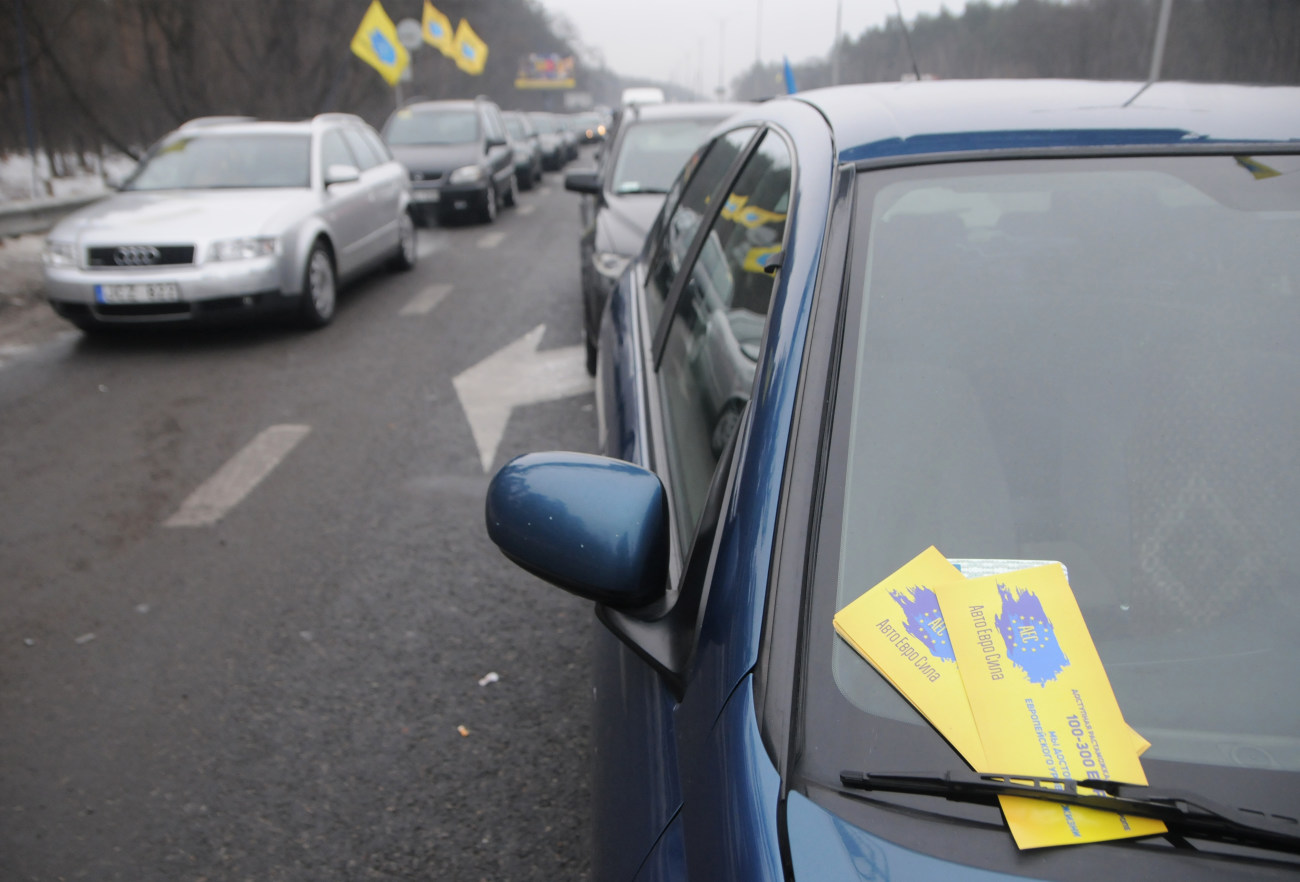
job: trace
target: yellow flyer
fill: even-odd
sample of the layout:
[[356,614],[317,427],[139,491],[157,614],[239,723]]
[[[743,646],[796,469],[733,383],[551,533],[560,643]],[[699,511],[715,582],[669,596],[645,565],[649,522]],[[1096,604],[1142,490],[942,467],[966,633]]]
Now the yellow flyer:
[[933,588],[935,584],[962,582],[961,573],[932,546],[833,616],[835,630],[900,691],[976,770],[983,767],[983,750]]
[[[1146,785],[1139,757],[1141,743],[1126,723],[1062,568],[1056,564],[934,586],[982,746],[986,772],[1029,775],[1063,779],[1097,778]],[[1003,799],[1003,809],[1020,848],[1151,835],[1165,830],[1159,821],[1026,799]],[[1064,821],[1065,837],[1058,821]]]

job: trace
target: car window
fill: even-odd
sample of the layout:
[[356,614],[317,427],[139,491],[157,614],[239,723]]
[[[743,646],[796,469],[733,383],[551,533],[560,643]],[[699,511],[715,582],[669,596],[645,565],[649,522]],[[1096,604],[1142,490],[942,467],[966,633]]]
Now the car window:
[[358,161],[346,143],[339,129],[330,129],[323,134],[321,140],[321,156],[322,168],[327,171],[333,165],[346,165],[359,167]]
[[767,264],[781,249],[789,206],[792,158],[782,137],[770,131],[747,161],[733,185],[724,206],[707,233],[670,324],[659,376],[665,418],[669,476],[683,545],[694,531],[717,460],[738,426],[743,405],[749,400],[775,276],[766,270]]
[[483,107],[483,112],[485,131],[489,139],[500,141],[506,140],[506,135],[502,121],[499,112],[495,106],[488,105]]
[[809,642],[806,771],[830,782],[869,752],[878,768],[954,768],[961,760],[896,691],[828,627],[834,613],[932,544],[966,571],[996,573],[1042,562],[1061,563],[1127,722],[1152,743],[1142,758],[1150,773],[1230,805],[1254,804],[1261,781],[1295,792],[1282,773],[1300,771],[1296,726],[1300,572],[1292,545],[1300,530],[1300,472],[1295,468],[1300,411],[1292,405],[1300,376],[1295,336],[1300,310],[1300,157],[1264,156],[1265,175],[1249,156],[1045,160],[936,166],[859,174],[851,291],[831,449],[843,451],[827,477]]
[[310,183],[310,136],[303,134],[209,134],[199,135],[182,134],[170,138],[151,153],[124,185],[125,190],[236,188],[280,188],[307,187]]
[[737,157],[753,137],[755,129],[746,128],[733,131],[717,139],[693,159],[694,174],[688,164],[679,179],[681,186],[670,193],[660,217],[665,218],[657,229],[658,236],[647,279],[646,305],[652,327],[658,324],[666,298],[685,259],[716,189],[720,187],[724,177]]
[[522,141],[526,138],[526,134],[523,123],[518,117],[505,117],[505,123],[511,137],[515,140]]
[[684,120],[661,120],[640,123],[627,127],[619,142],[617,155],[611,158],[612,168],[607,184],[608,189],[617,194],[648,193],[666,193],[687,159],[720,120],[711,118]]
[[408,108],[395,113],[386,127],[385,137],[390,145],[447,144],[471,143],[478,140],[480,126],[479,115],[474,109],[418,111]]
[[360,169],[365,170],[372,168],[382,163],[383,159],[360,134],[354,127],[345,127],[340,130],[351,151],[358,161]]
[[372,149],[377,157],[380,164],[393,160],[391,152],[383,141],[373,129],[365,125],[358,125],[353,128]]

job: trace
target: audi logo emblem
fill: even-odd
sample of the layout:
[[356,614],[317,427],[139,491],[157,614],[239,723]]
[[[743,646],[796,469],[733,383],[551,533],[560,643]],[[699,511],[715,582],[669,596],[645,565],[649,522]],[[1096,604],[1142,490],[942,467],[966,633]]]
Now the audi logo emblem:
[[148,266],[158,264],[161,259],[161,254],[158,248],[151,246],[122,246],[115,249],[114,254],[114,263],[119,266]]

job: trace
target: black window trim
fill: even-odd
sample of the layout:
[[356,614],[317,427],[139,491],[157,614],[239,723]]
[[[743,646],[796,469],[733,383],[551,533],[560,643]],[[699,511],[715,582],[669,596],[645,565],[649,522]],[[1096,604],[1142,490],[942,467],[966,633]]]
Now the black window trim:
[[[735,158],[712,193],[708,210],[701,219],[698,229],[675,277],[665,300],[654,335],[652,350],[652,372],[657,375],[665,352],[668,334],[687,280],[717,216],[720,212],[726,195],[769,129],[770,125],[761,125],[756,127],[748,142]],[[735,129],[721,133],[712,140],[716,143],[732,131],[745,128],[741,125]]]

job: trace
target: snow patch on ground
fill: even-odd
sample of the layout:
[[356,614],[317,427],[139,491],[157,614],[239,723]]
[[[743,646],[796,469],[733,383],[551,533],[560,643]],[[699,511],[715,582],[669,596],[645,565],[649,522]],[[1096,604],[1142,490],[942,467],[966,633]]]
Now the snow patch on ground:
[[107,191],[105,176],[120,181],[135,168],[135,160],[120,154],[109,154],[102,158],[91,153],[83,157],[65,155],[60,160],[64,174],[56,178],[46,155],[39,153],[35,164],[27,154],[0,154],[0,204],[61,197],[92,195]]

